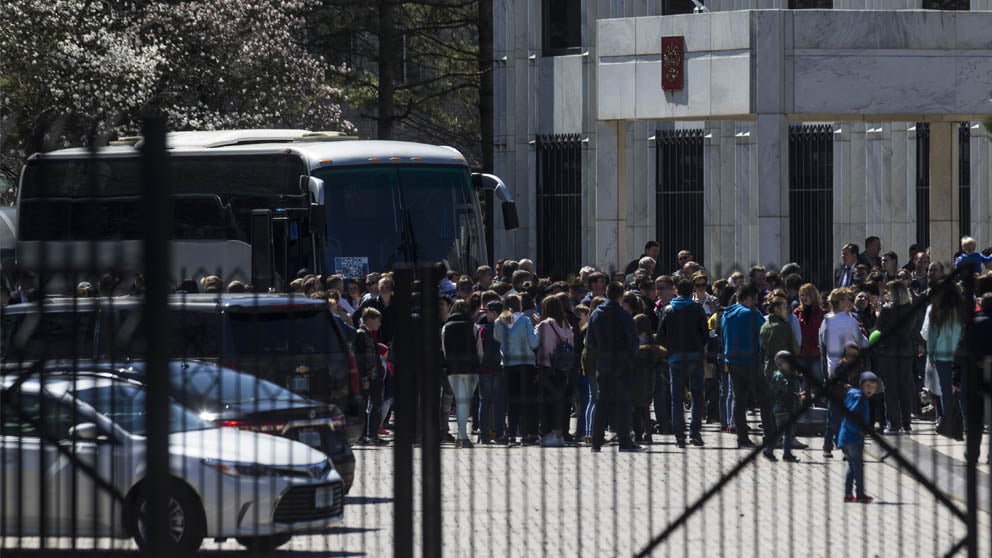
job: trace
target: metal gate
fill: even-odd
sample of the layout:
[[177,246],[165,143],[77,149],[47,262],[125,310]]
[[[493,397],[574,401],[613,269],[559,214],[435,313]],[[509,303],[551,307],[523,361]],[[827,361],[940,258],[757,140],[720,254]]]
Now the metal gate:
[[802,262],[806,278],[822,289],[832,286],[833,260],[833,210],[833,128],[829,125],[794,125],[789,127],[789,208],[790,262]]
[[698,263],[705,264],[703,179],[704,167],[703,150],[704,142],[702,130],[657,130],[655,135],[656,147],[656,237],[661,245],[658,265],[663,273],[669,273],[676,264],[678,251],[689,250]]
[[537,137],[537,265],[541,275],[561,280],[576,274],[581,266],[582,186],[582,139],[577,135],[555,135]]

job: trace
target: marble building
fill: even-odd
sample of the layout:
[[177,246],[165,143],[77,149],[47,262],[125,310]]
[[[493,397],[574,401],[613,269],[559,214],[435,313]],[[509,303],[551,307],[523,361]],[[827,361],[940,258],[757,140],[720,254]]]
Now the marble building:
[[[651,238],[663,244],[662,270],[674,269],[674,246],[661,231],[666,219],[680,219],[707,267],[720,276],[756,263],[777,267],[798,257],[817,259],[829,269],[845,243],[875,235],[904,262],[908,245],[921,240],[941,259],[949,260],[961,232],[973,234],[982,246],[992,245],[992,143],[981,121],[992,113],[992,0],[963,1],[968,11],[923,10],[922,0],[834,0],[832,10],[799,10],[780,0],[711,0],[708,13],[682,13],[693,7],[677,0],[652,1],[592,0],[503,1],[494,6],[496,169],[514,192],[522,221],[519,231],[496,234],[495,258],[536,256],[540,272],[564,275],[579,261],[610,270],[622,269]],[[660,136],[683,130],[700,143],[698,203],[680,214],[662,205],[663,174]],[[793,135],[802,130],[819,130],[830,162],[824,189],[830,216],[797,214],[797,161],[809,159]],[[661,37],[681,37],[684,45],[681,89],[663,91]],[[567,141],[578,155],[572,160],[547,156],[555,141]],[[550,229],[551,216],[574,213],[566,232]],[[808,246],[812,234],[817,254],[796,253],[797,245]],[[554,165],[579,166],[557,172]]]

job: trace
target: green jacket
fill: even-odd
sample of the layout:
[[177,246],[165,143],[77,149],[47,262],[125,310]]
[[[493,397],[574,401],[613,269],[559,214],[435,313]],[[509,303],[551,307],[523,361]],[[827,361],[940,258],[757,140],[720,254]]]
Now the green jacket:
[[780,351],[788,351],[795,355],[799,354],[799,347],[789,323],[771,314],[762,327],[759,334],[765,358],[765,377],[769,379],[776,368],[773,357]]
[[786,374],[779,370],[775,370],[772,375],[770,384],[773,400],[773,413],[776,415],[787,415],[791,414],[799,409],[800,402],[798,393],[801,391],[801,383],[799,375],[794,372]]

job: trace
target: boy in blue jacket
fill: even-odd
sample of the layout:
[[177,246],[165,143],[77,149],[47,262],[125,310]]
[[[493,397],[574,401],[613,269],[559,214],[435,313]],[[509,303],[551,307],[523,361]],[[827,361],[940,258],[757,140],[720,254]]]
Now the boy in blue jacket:
[[858,387],[851,387],[846,396],[844,404],[850,415],[845,415],[840,428],[837,445],[843,451],[848,463],[848,467],[845,478],[845,502],[869,503],[874,499],[865,494],[863,460],[864,438],[861,427],[852,420],[852,415],[858,418],[860,423],[867,429],[871,423],[870,419],[869,400],[878,388],[878,378],[873,372],[865,371],[860,375]]

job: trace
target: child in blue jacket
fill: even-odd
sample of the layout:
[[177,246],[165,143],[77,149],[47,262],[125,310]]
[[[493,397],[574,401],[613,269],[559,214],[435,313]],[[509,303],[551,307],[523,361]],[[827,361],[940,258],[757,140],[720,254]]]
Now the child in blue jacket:
[[[874,499],[865,494],[863,460],[864,439],[862,427],[869,428],[871,424],[870,417],[869,400],[876,391],[879,385],[878,378],[873,372],[866,371],[860,374],[858,387],[851,387],[847,393],[844,404],[850,414],[846,414],[842,422],[838,436],[837,446],[843,451],[847,461],[848,467],[845,478],[845,502],[869,503]],[[852,415],[860,420],[852,420]]]

